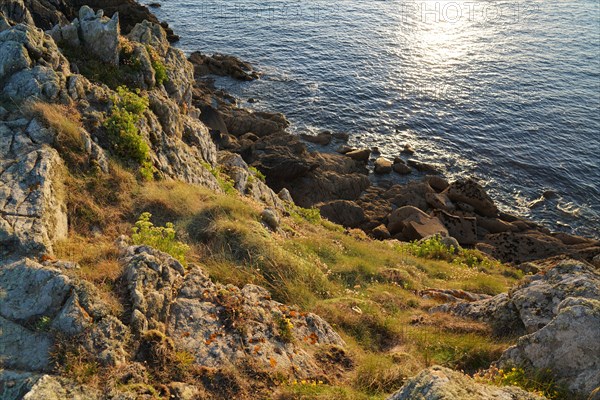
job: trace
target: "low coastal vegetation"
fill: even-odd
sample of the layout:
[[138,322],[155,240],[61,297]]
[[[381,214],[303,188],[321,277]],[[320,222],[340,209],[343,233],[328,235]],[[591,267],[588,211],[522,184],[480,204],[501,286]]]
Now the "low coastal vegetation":
[[[436,237],[420,243],[380,242],[367,238],[361,231],[345,229],[320,218],[318,212],[288,205],[288,215],[281,218],[281,232],[273,233],[261,223],[259,203],[231,192],[220,194],[205,188],[174,181],[142,181],[112,160],[110,175],[97,172],[71,177],[84,191],[68,200],[73,229],[71,237],[57,246],[57,257],[81,264],[77,274],[99,285],[116,309],[120,309],[117,280],[121,272],[112,244],[119,234],[132,235],[133,242],[152,245],[185,262],[201,264],[217,282],[242,286],[250,282],[268,288],[274,299],[323,316],[345,338],[350,356],[348,369],[343,375],[341,386],[315,381],[280,380],[277,398],[380,399],[402,386],[404,380],[428,366],[440,364],[472,373],[488,367],[510,344],[512,340],[494,337],[488,325],[444,314],[426,312],[438,301],[421,295],[419,291],[430,288],[466,290],[494,295],[506,290],[521,277],[511,268],[490,260],[471,250],[444,247]],[[79,380],[89,380],[96,374],[87,374],[92,366],[85,365],[62,372]],[[291,341],[289,321],[282,317],[279,321],[279,336]]]
[[136,126],[144,112],[148,107],[148,99],[139,93],[135,93],[123,86],[117,87],[117,94],[112,100],[113,105],[111,109],[110,116],[105,120],[104,125],[108,133],[110,142],[112,143],[114,152],[123,160],[127,162],[133,162],[139,166],[139,172],[142,177],[147,180],[152,179],[153,173],[153,168],[150,158],[150,148]]

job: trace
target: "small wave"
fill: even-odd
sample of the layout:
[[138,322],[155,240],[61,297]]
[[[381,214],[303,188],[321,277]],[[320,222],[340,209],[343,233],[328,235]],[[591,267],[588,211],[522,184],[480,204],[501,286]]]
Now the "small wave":
[[572,216],[577,217],[580,215],[581,211],[581,207],[578,206],[572,202],[562,203],[559,202],[557,205],[557,209],[566,214]]

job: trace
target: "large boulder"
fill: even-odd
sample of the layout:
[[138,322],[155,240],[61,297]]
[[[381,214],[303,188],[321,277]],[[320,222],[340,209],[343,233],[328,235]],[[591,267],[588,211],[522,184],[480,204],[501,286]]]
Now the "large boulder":
[[297,179],[288,183],[282,182],[282,186],[289,190],[297,204],[304,207],[310,207],[320,202],[325,202],[337,200],[355,200],[370,186],[370,182],[362,164],[338,154],[311,153],[310,160],[317,166]]
[[538,231],[532,230],[525,232],[515,232],[510,230],[499,233],[486,235],[482,242],[490,246],[482,246],[481,250],[489,254],[493,257],[508,263],[519,264],[525,262],[549,257],[561,254],[566,254],[570,253],[565,245],[558,239]]
[[319,206],[320,211],[322,216],[333,222],[340,224],[346,227],[356,228],[365,220],[365,214],[361,207],[352,201],[344,200],[336,200],[325,203]]
[[471,245],[477,243],[477,219],[474,217],[469,217],[457,215],[454,215],[442,210],[436,210],[434,213],[448,230],[449,235],[455,238],[462,245]]
[[79,12],[79,20],[75,22],[79,29],[79,35],[82,43],[87,50],[104,62],[115,65],[119,65],[119,38],[120,30],[118,13],[115,13],[110,19],[104,16],[103,10],[99,10],[95,13],[89,6],[82,6]]
[[424,211],[428,210],[430,208],[427,202],[427,194],[435,194],[435,192],[427,182],[422,182],[412,181],[404,185],[394,185],[384,192],[381,196],[396,207],[413,206]]
[[389,231],[392,235],[400,233],[405,240],[418,240],[433,235],[448,236],[448,231],[439,218],[430,216],[414,206],[404,206],[393,211],[388,218],[389,221],[387,226]]
[[567,384],[570,390],[584,396],[590,395],[600,384],[600,317],[600,300],[579,297],[570,297],[559,303],[555,310],[556,316],[542,328],[532,334],[521,337],[516,345],[506,350],[498,362],[499,366],[509,366],[518,365],[535,370],[551,370],[556,379]]
[[439,366],[435,366],[421,372],[416,376],[408,380],[406,384],[397,392],[388,398],[388,400],[542,400],[544,398],[525,391],[519,388],[511,386],[504,386],[502,387],[484,384],[476,381],[463,373]]
[[450,184],[451,185],[444,191],[453,202],[460,202],[468,204],[472,206],[478,214],[488,217],[493,217],[497,215],[498,210],[492,199],[490,197],[485,191],[482,186],[472,179],[467,179],[465,180],[458,180]]

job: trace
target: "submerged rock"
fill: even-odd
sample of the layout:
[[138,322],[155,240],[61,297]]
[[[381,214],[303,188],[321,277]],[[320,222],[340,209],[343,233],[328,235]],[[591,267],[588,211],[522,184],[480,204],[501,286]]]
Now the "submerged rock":
[[382,157],[380,157],[375,160],[374,165],[374,172],[378,174],[383,174],[390,173],[392,170],[392,162]]
[[392,169],[397,173],[401,175],[406,175],[411,173],[412,169],[407,165],[403,162],[396,162],[392,165]]
[[258,78],[259,76],[257,72],[255,72],[250,64],[242,61],[234,56],[215,53],[211,56],[205,55],[197,51],[191,54],[189,58],[190,62],[194,65],[195,74],[198,76],[202,76],[210,74],[225,76],[229,76],[235,79],[246,81],[250,81]]
[[333,136],[330,132],[322,132],[316,135],[302,134],[300,136],[305,140],[311,143],[319,144],[320,145],[325,146],[331,143]]

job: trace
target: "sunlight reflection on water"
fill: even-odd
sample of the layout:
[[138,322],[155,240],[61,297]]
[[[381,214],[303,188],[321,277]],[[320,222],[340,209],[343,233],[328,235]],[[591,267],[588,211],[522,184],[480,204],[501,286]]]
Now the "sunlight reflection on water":
[[[243,106],[284,112],[292,122],[294,131],[342,130],[351,134],[350,144],[378,147],[383,155],[394,158],[407,141],[417,149],[420,160],[444,165],[447,177],[479,176],[502,207],[543,221],[557,229],[575,228],[581,234],[600,236],[600,71],[600,4],[597,0],[565,1],[532,0],[527,2],[493,1],[371,1],[360,0],[291,2],[278,0],[225,2],[216,0],[165,0],[156,15],[169,22],[182,39],[179,46],[186,51],[225,52],[249,61],[265,74],[260,81],[241,83],[220,79],[216,81],[241,99],[256,98],[260,102]],[[526,205],[550,188],[561,196],[532,209]]]

